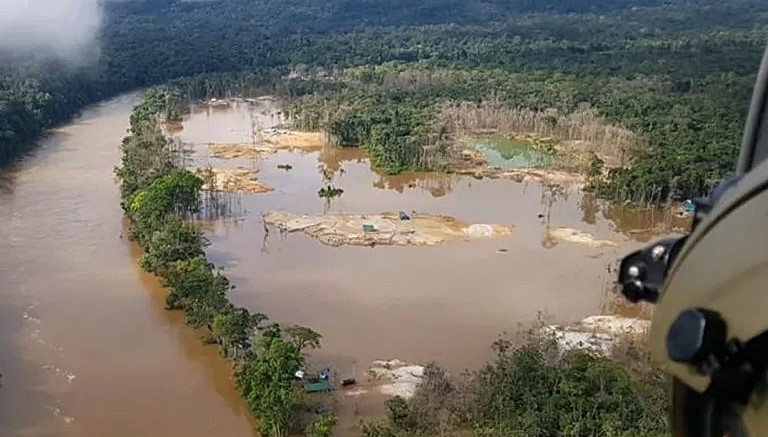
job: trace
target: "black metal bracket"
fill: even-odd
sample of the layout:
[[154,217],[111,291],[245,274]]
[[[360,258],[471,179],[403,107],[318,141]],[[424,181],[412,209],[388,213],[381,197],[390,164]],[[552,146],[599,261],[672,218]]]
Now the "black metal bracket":
[[[633,303],[644,301],[653,303],[657,302],[669,269],[687,238],[685,236],[680,238],[670,238],[659,241],[641,250],[631,253],[622,260],[619,268],[618,283],[624,296]],[[708,196],[694,200],[695,209],[692,226],[692,230],[707,216],[714,207],[739,180],[738,176],[720,183]]]
[[669,268],[686,239],[687,237],[663,239],[645,248],[630,254],[621,261],[618,281],[623,295],[630,301],[634,303],[641,301],[655,303],[658,299]]
[[717,364],[709,373],[711,377],[711,382],[705,393],[719,399],[724,399],[742,405],[747,405],[754,389],[765,377],[765,372],[768,366],[768,332],[764,332],[745,343],[733,339],[726,343],[726,353],[719,357]]

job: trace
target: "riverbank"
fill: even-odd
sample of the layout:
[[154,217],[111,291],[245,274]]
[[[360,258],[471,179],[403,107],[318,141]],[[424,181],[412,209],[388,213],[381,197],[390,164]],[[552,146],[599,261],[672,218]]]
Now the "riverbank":
[[[115,170],[121,185],[122,205],[130,224],[130,236],[144,251],[139,263],[143,269],[161,278],[168,290],[165,300],[166,309],[184,311],[187,323],[194,327],[206,343],[217,344],[221,355],[231,361],[235,370],[236,387],[243,397],[251,413],[258,421],[260,434],[275,437],[284,436],[298,425],[297,411],[301,401],[294,386],[293,373],[304,367],[305,349],[318,347],[321,336],[310,329],[297,326],[282,327],[275,323],[269,323],[266,316],[232,304],[228,295],[232,288],[228,278],[207,259],[204,249],[207,245],[202,233],[190,220],[219,206],[216,194],[200,195],[205,182],[180,164],[179,150],[174,141],[163,133],[160,119],[175,102],[165,89],[149,90],[133,111],[129,131],[122,143],[122,165]],[[215,183],[209,183],[209,192],[216,191]]]
[[157,280],[136,267],[139,254],[127,238],[119,238],[125,232],[118,187],[114,183],[113,167],[120,162],[120,139],[125,132],[131,110],[141,97],[135,92],[87,108],[71,123],[52,130],[25,158],[0,173],[0,232],[2,264],[0,268],[0,367],[4,376],[0,393],[0,436],[129,437],[153,435],[199,437],[215,435],[254,437],[248,413],[232,384],[229,365],[210,347],[205,347],[186,325],[182,314],[163,311],[165,292]]

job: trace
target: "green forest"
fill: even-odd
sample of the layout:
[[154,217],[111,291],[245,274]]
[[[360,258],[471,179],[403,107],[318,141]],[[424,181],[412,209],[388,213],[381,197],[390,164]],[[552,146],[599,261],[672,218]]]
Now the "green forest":
[[[122,205],[131,223],[131,238],[144,249],[141,266],[161,278],[168,289],[167,309],[177,310],[233,363],[237,387],[266,437],[301,432],[309,436],[329,436],[336,419],[328,414],[304,420],[301,395],[295,389],[291,373],[303,364],[307,349],[319,347],[321,336],[307,327],[272,324],[265,315],[232,305],[227,296],[232,287],[224,273],[206,258],[207,239],[191,220],[216,209],[216,195],[204,191],[204,180],[180,166],[178,145],[162,134],[161,122],[179,117],[191,99],[270,93],[288,98],[288,110],[302,128],[327,130],[339,146],[365,146],[374,165],[395,173],[408,169],[442,169],[449,150],[448,122],[466,114],[503,113],[510,124],[524,119],[549,132],[580,131],[573,121],[589,120],[603,142],[631,145],[626,163],[592,175],[591,188],[604,198],[648,203],[703,195],[733,170],[756,70],[768,37],[768,4],[762,0],[554,0],[547,2],[528,0],[375,0],[219,0],[213,1],[137,0],[106,3],[99,61],[77,68],[62,62],[0,52],[0,163],[9,163],[26,153],[44,131],[75,116],[84,106],[136,88],[149,88],[131,115],[130,131],[122,143],[123,159],[116,171],[121,183]],[[474,373],[453,379],[435,364],[427,367],[426,377],[413,400],[389,400],[386,421],[361,426],[366,437],[439,435],[666,436],[666,395],[662,379],[654,369],[626,369],[610,360],[584,352],[560,354],[548,339],[532,338],[517,345],[502,340],[493,345],[496,358]],[[628,362],[645,363],[643,356],[630,356]]]
[[[588,105],[613,124],[632,131],[642,140],[627,165],[615,169],[599,185],[599,194],[608,198],[652,201],[701,195],[732,171],[754,77],[766,41],[768,5],[758,0],[713,1],[599,0],[587,2],[560,0],[551,2],[480,0],[468,2],[433,0],[415,4],[401,0],[369,1],[336,0],[291,2],[232,0],[193,2],[136,0],[129,2],[107,2],[101,39],[102,53],[99,63],[76,69],[52,61],[26,60],[17,56],[0,64],[0,161],[6,162],[27,149],[43,130],[68,119],[85,105],[128,90],[188,77],[186,86],[197,97],[220,95],[264,86],[291,97],[320,93],[340,103],[353,102],[364,110],[353,120],[330,120],[338,130],[370,125],[350,139],[368,144],[375,161],[395,172],[403,168],[429,166],[415,158],[441,101],[482,101],[492,96],[508,106],[542,111],[556,108],[563,115]],[[385,84],[376,88],[355,89],[314,75],[287,80],[286,73],[294,71],[322,71],[327,78],[357,70],[359,81]],[[384,82],[378,69],[429,71],[430,81]],[[388,107],[385,121],[366,116],[365,107]]]

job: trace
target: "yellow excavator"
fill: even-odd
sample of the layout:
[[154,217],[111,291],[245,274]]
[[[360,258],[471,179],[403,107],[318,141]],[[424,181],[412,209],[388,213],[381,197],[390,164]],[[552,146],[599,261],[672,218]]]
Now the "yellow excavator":
[[650,353],[670,377],[672,408],[670,421],[673,437],[753,437],[768,436],[768,259],[768,120],[768,49],[757,78],[735,175],[715,188],[708,196],[695,200],[692,228],[687,236],[659,241],[624,258],[620,264],[618,281],[622,294],[632,302],[646,301],[655,304],[649,337]]

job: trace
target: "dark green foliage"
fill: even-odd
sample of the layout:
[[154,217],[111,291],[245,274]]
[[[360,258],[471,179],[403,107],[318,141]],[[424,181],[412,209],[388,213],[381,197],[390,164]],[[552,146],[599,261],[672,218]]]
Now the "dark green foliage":
[[163,275],[166,268],[176,262],[189,260],[193,258],[204,256],[203,248],[208,244],[199,230],[191,224],[182,220],[170,220],[163,223],[159,230],[155,231],[146,245],[145,253],[141,259],[140,264],[146,270],[156,274]]
[[[423,158],[424,147],[430,143],[430,130],[428,126],[434,116],[434,108],[441,91],[425,87],[418,92],[406,91],[396,88],[371,92],[349,91],[342,94],[330,94],[327,98],[309,102],[304,101],[295,105],[294,110],[301,120],[319,120],[318,125],[310,127],[327,129],[338,147],[358,146],[368,149],[373,165],[385,169],[390,173],[397,173],[409,169],[424,169],[429,167]],[[349,83],[345,86],[351,89],[359,84]],[[342,106],[342,110],[332,111],[333,106]],[[361,76],[365,77],[365,72],[360,72]]]
[[[326,72],[352,66],[374,66],[389,62],[414,63],[425,69],[466,69],[484,80],[448,81],[438,74],[429,79],[430,93],[410,97],[421,104],[415,106],[395,97],[344,115],[328,126],[342,145],[360,145],[369,148],[376,164],[393,172],[426,166],[420,148],[435,141],[425,129],[436,94],[440,99],[485,98],[490,90],[501,95],[510,105],[536,109],[556,108],[563,110],[588,102],[609,119],[644,136],[648,145],[634,154],[631,168],[613,171],[597,191],[607,197],[651,201],[700,194],[732,171],[753,79],[766,38],[767,3],[760,0],[713,1],[658,0],[515,2],[493,0],[408,2],[404,0],[369,1],[329,0],[320,4],[306,0],[295,2],[228,0],[212,2],[168,1],[107,2],[102,61],[97,67],[74,71],[52,61],[38,62],[0,58],[0,162],[10,160],[44,129],[71,116],[84,105],[132,88],[173,80],[173,86],[146,99],[135,115],[163,106],[156,116],[175,117],[179,114],[178,92],[192,99],[248,93],[258,90],[293,97],[340,90],[337,81],[327,80],[327,74],[308,75],[306,66],[324,66]],[[415,83],[390,84],[373,68],[364,67],[357,79],[364,83],[407,91],[423,84]],[[124,174],[124,201],[143,183],[136,175]],[[157,160],[149,178],[168,170],[168,161]],[[152,160],[155,153],[125,157],[129,160]],[[281,80],[295,66],[299,77]],[[159,148],[171,146],[152,141]]]
[[[275,326],[263,330],[256,346],[251,339],[263,317],[231,305],[226,296],[232,285],[204,256],[205,240],[188,220],[198,211],[201,179],[178,167],[177,145],[164,136],[159,121],[178,118],[188,100],[242,94],[269,93],[303,99],[290,110],[310,128],[329,130],[339,145],[367,147],[375,164],[391,172],[434,167],[439,161],[426,160],[425,147],[434,147],[438,156],[444,139],[433,125],[437,104],[448,101],[479,102],[492,96],[509,107],[570,113],[586,103],[610,121],[638,133],[645,143],[633,153],[630,167],[612,170],[605,179],[598,159],[589,170],[593,190],[608,198],[648,201],[701,194],[732,171],[752,83],[767,34],[768,3],[761,0],[714,1],[604,0],[511,1],[505,0],[374,0],[280,1],[225,0],[210,2],[136,0],[129,2],[107,2],[102,58],[98,66],[75,71],[52,62],[10,62],[0,53],[0,164],[22,153],[43,130],[73,116],[83,106],[129,89],[168,82],[167,86],[149,89],[131,116],[131,130],[123,142],[120,176],[123,206],[132,222],[132,234],[144,249],[143,267],[160,275],[169,288],[168,308],[185,310],[190,324],[204,331],[240,367],[236,383],[267,435],[283,435],[292,427],[296,395],[289,380],[302,361],[302,345],[314,346],[320,337],[301,343]],[[427,380],[414,400],[389,402],[390,425],[366,425],[365,436],[388,437],[460,429],[484,436],[515,435],[569,436],[662,434],[664,405],[660,379],[652,375],[635,382],[612,362],[581,353],[559,355],[539,344],[519,348],[499,347],[497,359],[471,378],[467,388],[453,384],[437,369],[428,367]]]
[[319,348],[322,336],[310,328],[301,326],[291,326],[284,329],[284,333],[293,343],[299,351],[303,351],[307,348],[315,349]]
[[[230,288],[228,279],[216,271],[214,266],[203,257],[197,257],[189,260],[175,263],[168,267],[165,279],[171,291],[167,300],[169,308],[176,309],[184,309],[197,307],[197,312],[201,311],[201,306],[211,307],[216,309],[226,307],[226,293]],[[202,317],[196,317],[191,320],[196,327],[206,326],[212,323],[212,314],[210,318]]]
[[330,185],[321,188],[318,192],[318,196],[322,198],[332,198],[341,196],[343,194],[344,190],[340,188]]
[[552,340],[535,336],[517,347],[504,340],[495,343],[496,358],[478,371],[459,379],[450,379],[437,365],[426,366],[424,379],[413,398],[407,401],[397,397],[387,403],[388,416],[387,423],[366,425],[362,434],[367,437],[397,437],[439,435],[454,436],[541,436],[586,437],[597,436],[661,436],[667,433],[666,415],[669,402],[665,386],[658,370],[650,369],[634,378],[614,360],[583,351],[561,351]]
[[509,435],[521,432],[525,435],[543,436],[646,435],[663,434],[666,430],[665,415],[659,414],[666,404],[663,398],[653,400],[663,402],[651,408],[646,404],[639,386],[617,362],[585,351],[560,352],[554,343],[546,340],[533,340],[518,348],[501,342],[496,345],[497,359],[478,372],[474,384],[475,407],[473,414],[475,425],[491,431],[491,435]]
[[327,414],[320,417],[309,425],[305,431],[305,435],[308,437],[332,437],[333,433],[333,428],[337,423],[338,421],[335,415],[331,414]]
[[273,437],[281,437],[286,435],[294,424],[293,416],[297,401],[296,389],[293,384],[293,373],[303,365],[303,359],[299,350],[294,343],[283,338],[280,329],[274,325],[264,330],[260,339],[255,344],[255,357],[246,361],[237,376],[237,387],[242,394],[254,416],[259,417],[261,435]]
[[168,220],[175,218],[186,218],[199,211],[199,192],[203,182],[202,180],[187,170],[176,168],[165,175],[154,180],[147,188],[136,191],[132,196],[127,210],[135,225],[131,232],[140,243],[147,244],[163,226],[167,224]]

